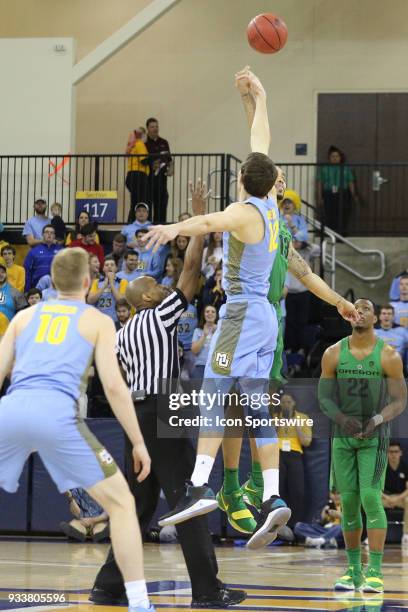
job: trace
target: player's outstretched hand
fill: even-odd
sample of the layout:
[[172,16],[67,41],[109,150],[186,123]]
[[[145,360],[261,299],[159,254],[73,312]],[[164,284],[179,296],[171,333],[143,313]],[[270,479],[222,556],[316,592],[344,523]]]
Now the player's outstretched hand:
[[212,190],[206,191],[206,182],[201,183],[201,178],[198,178],[195,186],[193,187],[192,181],[189,181],[189,188],[192,200],[192,209],[194,215],[203,215],[206,213],[207,203],[207,199]]
[[350,302],[342,298],[337,305],[337,309],[340,315],[347,321],[351,323],[357,323],[360,317],[354,305]]
[[148,232],[142,237],[142,241],[147,242],[146,247],[148,249],[153,248],[153,253],[157,252],[160,246],[163,245],[172,240],[175,239],[178,234],[178,228],[177,224],[171,224],[169,225],[161,225],[151,226]]
[[238,71],[235,75],[235,84],[241,96],[244,96],[250,94],[250,84],[249,75],[250,67],[246,65],[242,70]]
[[134,463],[134,470],[137,475],[138,482],[141,482],[149,475],[151,466],[151,460],[145,445],[143,441],[142,442],[135,444],[132,451]]
[[264,88],[260,80],[253,72],[249,71],[248,70],[248,74],[250,85],[250,90],[254,97],[266,97],[266,93]]

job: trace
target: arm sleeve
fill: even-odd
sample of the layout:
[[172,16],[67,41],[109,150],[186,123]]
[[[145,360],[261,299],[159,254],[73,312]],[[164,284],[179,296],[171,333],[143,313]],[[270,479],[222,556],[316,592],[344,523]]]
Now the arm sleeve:
[[337,384],[337,380],[334,378],[320,378],[318,388],[318,398],[321,411],[332,420],[335,420],[337,415],[341,413],[338,405]]
[[187,300],[182,292],[178,288],[162,301],[160,305],[156,307],[155,311],[165,327],[167,328],[176,326],[181,315],[185,311],[188,306]]
[[392,281],[389,293],[389,297],[391,301],[398,301],[400,296],[399,290],[399,286],[400,276],[396,276]]
[[23,236],[32,235],[34,235],[34,233],[30,220],[27,220],[25,223],[22,233]]
[[193,333],[192,342],[195,342],[201,338],[202,334],[202,329],[200,328],[196,328]]

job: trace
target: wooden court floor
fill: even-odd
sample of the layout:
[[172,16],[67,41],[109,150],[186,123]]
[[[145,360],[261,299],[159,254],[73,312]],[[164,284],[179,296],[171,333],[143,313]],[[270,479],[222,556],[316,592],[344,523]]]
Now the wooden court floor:
[[[338,611],[351,610],[355,612],[408,610],[408,557],[403,556],[398,546],[386,550],[384,569],[386,592],[384,596],[355,594],[351,596],[336,595],[331,588],[333,581],[345,568],[345,551],[306,550],[301,547],[273,547],[260,551],[248,551],[241,547],[226,546],[217,548],[221,579],[228,583],[247,590],[248,599],[232,609],[258,612],[295,610]],[[99,567],[105,558],[108,549],[107,545],[81,544],[42,539],[29,541],[12,538],[0,538],[0,609],[17,611],[30,607],[32,611],[55,611],[68,608],[84,612],[113,612],[118,608],[103,606],[95,607],[87,602],[87,595]],[[151,598],[157,609],[172,612],[189,609],[190,591],[184,562],[178,545],[151,545],[145,545],[145,567]],[[40,594],[60,595],[66,601],[57,606],[53,603],[38,603]]]

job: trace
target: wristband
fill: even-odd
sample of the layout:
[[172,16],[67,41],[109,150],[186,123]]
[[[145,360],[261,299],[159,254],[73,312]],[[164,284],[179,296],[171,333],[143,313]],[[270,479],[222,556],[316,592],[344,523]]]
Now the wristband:
[[375,424],[375,426],[377,426],[383,423],[384,419],[382,414],[378,414],[373,417],[372,418]]

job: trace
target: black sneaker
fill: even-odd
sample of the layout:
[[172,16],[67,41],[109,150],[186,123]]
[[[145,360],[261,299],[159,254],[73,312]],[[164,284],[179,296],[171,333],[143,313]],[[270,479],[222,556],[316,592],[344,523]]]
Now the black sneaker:
[[197,516],[209,513],[217,508],[218,504],[215,498],[215,494],[207,484],[200,486],[195,486],[190,482],[186,482],[185,487],[185,491],[174,509],[168,513],[162,516],[158,522],[159,526],[163,527],[167,525],[174,525],[185,521]]
[[112,606],[116,605],[123,606],[128,606],[128,602],[126,592],[124,592],[120,595],[113,594],[101,588],[94,586],[89,596],[89,601],[97,605],[103,605]]
[[212,595],[204,595],[192,599],[191,604],[191,608],[225,608],[232,605],[237,605],[246,599],[247,594],[244,590],[230,589],[224,585]]
[[262,503],[261,508],[260,516],[257,529],[247,543],[246,547],[250,549],[257,549],[268,545],[276,539],[279,529],[287,523],[291,515],[291,511],[280,497],[273,496],[269,499]]

